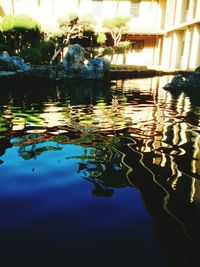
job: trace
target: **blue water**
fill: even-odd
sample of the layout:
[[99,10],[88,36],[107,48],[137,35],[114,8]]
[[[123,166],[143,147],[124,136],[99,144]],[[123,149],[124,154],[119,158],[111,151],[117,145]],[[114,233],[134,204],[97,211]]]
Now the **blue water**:
[[198,224],[200,216],[198,212],[199,150],[199,105],[183,94],[172,96],[165,92],[159,84],[163,82],[161,78],[157,77],[152,79],[132,80],[106,87],[101,87],[94,84],[80,85],[73,84],[44,90],[39,98],[35,91],[18,91],[12,88],[3,93],[0,104],[0,249],[3,266],[50,266],[53,262],[53,266],[164,266],[192,266],[191,255],[198,242]]
[[[165,253],[159,248],[158,243],[154,235],[154,229],[151,216],[147,212],[142,202],[140,192],[135,188],[128,186],[124,188],[115,188],[112,197],[98,197],[92,194],[95,185],[82,178],[82,173],[77,171],[80,162],[80,158],[73,158],[82,156],[85,148],[81,146],[69,144],[60,144],[48,141],[37,145],[37,148],[42,147],[53,147],[57,149],[48,151],[34,158],[27,160],[19,156],[19,147],[13,146],[7,149],[5,154],[0,158],[4,163],[0,165],[0,171],[1,175],[0,184],[0,211],[1,215],[0,226],[1,235],[6,245],[2,244],[2,250],[6,248],[9,252],[18,251],[18,257],[23,250],[26,255],[27,250],[32,257],[42,250],[46,250],[47,256],[51,258],[52,250],[62,258],[62,262],[64,262],[64,255],[68,255],[68,259],[72,260],[71,255],[75,252],[86,257],[85,265],[90,258],[90,253],[96,258],[101,257],[102,253],[106,255],[107,260],[117,264],[119,260],[127,264],[133,256],[136,262],[147,262],[147,259],[141,257],[145,254],[150,257],[155,266],[165,259]],[[91,155],[91,149],[87,148],[88,155]],[[70,254],[61,252],[64,250],[69,250]],[[28,145],[25,150],[30,150]]]

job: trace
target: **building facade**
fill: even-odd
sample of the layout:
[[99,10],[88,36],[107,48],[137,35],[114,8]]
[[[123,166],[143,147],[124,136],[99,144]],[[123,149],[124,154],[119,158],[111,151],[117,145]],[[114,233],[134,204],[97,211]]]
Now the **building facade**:
[[166,0],[165,26],[165,33],[163,49],[162,54],[162,65],[164,68],[179,69],[186,69],[191,70],[195,68],[200,65],[200,0]]
[[[81,15],[92,15],[95,19],[97,23],[97,29],[102,32],[101,23],[104,18],[108,18],[118,16],[131,16],[129,34],[125,37],[132,42],[132,50],[127,56],[126,64],[137,65],[143,65],[151,67],[158,67],[166,69],[194,69],[200,65],[200,53],[197,52],[200,50],[200,0],[0,0],[0,17],[10,14],[26,14],[38,20],[47,31],[55,30],[57,26],[57,19],[66,17],[71,13],[75,12]],[[115,63],[122,63],[122,57],[117,57]]]

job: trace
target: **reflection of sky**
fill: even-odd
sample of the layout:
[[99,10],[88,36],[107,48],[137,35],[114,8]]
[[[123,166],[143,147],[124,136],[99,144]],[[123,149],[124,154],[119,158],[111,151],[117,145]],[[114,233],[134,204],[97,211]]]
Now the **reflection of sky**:
[[[66,160],[66,158],[75,155],[80,157],[83,153],[83,148],[75,145],[66,145],[64,146],[58,145],[54,142],[46,142],[36,146],[37,148],[42,147],[54,146],[55,147],[57,146],[62,149],[62,152],[54,150],[47,151],[36,158],[25,160],[21,157],[19,157],[19,147],[15,146],[6,150],[6,154],[0,159],[5,162],[0,167],[1,175],[0,184],[0,188],[1,194],[6,193],[15,194],[32,193],[36,190],[44,190],[45,188],[61,186],[67,186],[68,183],[72,183],[76,182],[79,178],[77,173],[77,169],[78,159],[73,158]],[[25,149],[29,150],[28,145]],[[72,172],[73,176],[71,177]]]
[[[3,220],[0,220],[0,231],[2,234],[5,230],[9,230],[10,235],[7,235],[7,241],[17,242],[21,247],[21,240],[26,239],[23,228],[28,230],[29,242],[26,247],[37,247],[40,239],[40,246],[48,246],[46,236],[47,232],[51,241],[57,243],[61,243],[66,249],[68,246],[67,241],[70,240],[76,244],[76,249],[80,249],[81,244],[86,237],[88,244],[98,244],[102,246],[106,239],[105,249],[118,243],[121,248],[122,253],[129,248],[139,250],[146,249],[152,253],[161,252],[153,235],[152,220],[150,216],[145,209],[141,199],[139,191],[131,187],[121,188],[115,188],[114,193],[111,197],[96,197],[91,193],[94,188],[93,184],[81,178],[81,173],[78,173],[78,165],[82,160],[79,159],[86,151],[83,147],[77,145],[65,144],[58,144],[52,141],[47,141],[35,145],[35,148],[50,147],[56,147],[60,150],[51,150],[43,152],[39,156],[26,160],[19,156],[19,146],[15,145],[7,149],[5,154],[0,159],[4,162],[0,166],[0,215]],[[26,151],[31,151],[31,145],[26,145]],[[91,157],[91,149],[87,148],[87,155]],[[20,140],[20,138],[14,138],[13,143]],[[20,234],[20,239],[16,234]]]

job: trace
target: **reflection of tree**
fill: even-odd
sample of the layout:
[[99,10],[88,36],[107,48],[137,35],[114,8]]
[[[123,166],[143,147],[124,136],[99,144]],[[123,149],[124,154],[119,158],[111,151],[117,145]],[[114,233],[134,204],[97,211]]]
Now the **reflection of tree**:
[[[126,168],[121,163],[121,155],[113,150],[112,148],[108,149],[109,148],[101,149],[93,149],[92,154],[95,155],[93,159],[86,162],[85,166],[81,165],[81,169],[79,165],[79,170],[81,173],[83,178],[94,183],[95,187],[92,193],[100,197],[100,195],[109,196],[114,191],[109,188],[120,188],[128,186],[128,183],[126,179],[124,179],[126,176]],[[107,155],[104,160],[101,159],[103,155]],[[98,159],[98,155],[100,155],[100,159]]]
[[28,147],[24,146],[21,146],[19,149],[19,154],[23,159],[28,160],[33,159],[34,157],[34,159],[41,155],[42,153],[52,150],[60,150],[62,149],[57,146],[46,146],[46,144],[44,144],[44,147],[37,147],[37,144],[32,144],[32,145]]
[[119,139],[116,137],[104,137],[100,135],[96,134],[85,134],[80,138],[73,141],[73,143],[91,146],[90,154],[88,155],[86,149],[84,155],[80,156],[73,156],[69,158],[76,158],[80,159],[78,171],[82,176],[86,180],[92,182],[95,186],[92,193],[97,196],[111,196],[113,193],[113,188],[120,188],[125,187],[129,185],[127,180],[125,179],[127,171],[127,167],[122,162],[122,156],[120,152],[116,148],[118,145]]
[[59,147],[58,143],[55,143],[55,146],[51,145],[48,145],[47,141],[45,137],[45,136],[37,134],[29,134],[31,135],[27,135],[20,139],[13,142],[13,145],[19,146],[19,150],[18,152],[21,157],[26,160],[35,159],[43,153],[52,150],[60,150],[63,148]]

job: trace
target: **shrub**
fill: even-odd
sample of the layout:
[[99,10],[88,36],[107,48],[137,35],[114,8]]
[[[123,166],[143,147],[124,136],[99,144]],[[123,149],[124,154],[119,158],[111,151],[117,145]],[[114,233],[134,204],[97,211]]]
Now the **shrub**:
[[106,47],[105,47],[102,52],[102,56],[109,55],[109,56],[113,56],[114,54],[114,48],[110,46]]
[[114,47],[114,50],[116,54],[124,54],[122,53],[127,52],[131,50],[131,42],[129,41],[122,41],[124,42],[120,42],[119,45]]
[[35,65],[42,64],[48,64],[51,58],[54,48],[53,44],[49,41],[42,41],[37,47],[31,48],[25,48],[20,51],[19,56],[20,56],[26,61],[24,62],[29,62],[32,64],[37,64]]
[[25,15],[21,15],[17,16],[13,15],[8,15],[4,17],[1,23],[2,31],[6,32],[14,30],[19,31],[17,30],[32,31],[41,31],[41,27],[39,23],[30,17]]
[[25,48],[20,51],[19,56],[23,58],[26,61],[24,62],[28,62],[32,64],[41,64],[41,59],[42,55],[40,50],[37,48]]
[[13,55],[17,54],[21,51],[27,48],[32,48],[37,47],[41,40],[44,40],[44,33],[41,32],[41,28],[39,23],[31,18],[31,17],[23,15],[18,16],[10,15],[9,15],[4,17],[1,23],[1,27],[4,38],[4,44],[6,44],[9,48],[9,52]]
[[103,43],[104,45],[107,39],[106,35],[104,34],[106,33],[98,33],[97,38],[97,40],[96,40],[98,44],[102,45]]

